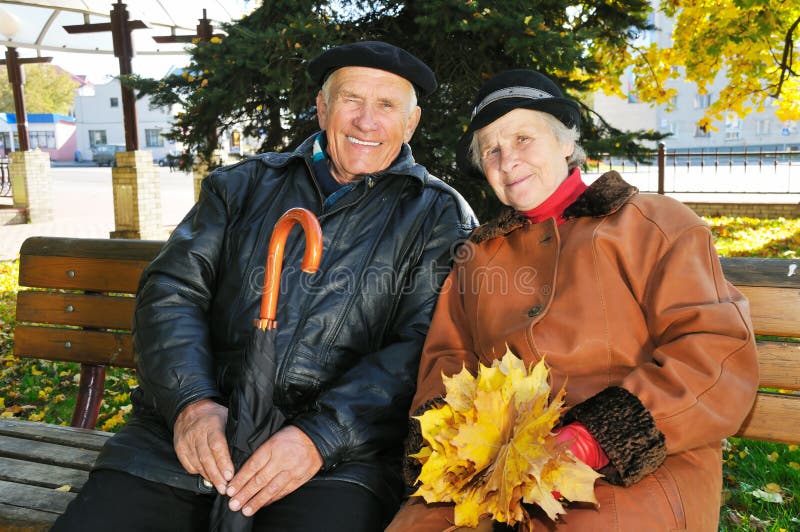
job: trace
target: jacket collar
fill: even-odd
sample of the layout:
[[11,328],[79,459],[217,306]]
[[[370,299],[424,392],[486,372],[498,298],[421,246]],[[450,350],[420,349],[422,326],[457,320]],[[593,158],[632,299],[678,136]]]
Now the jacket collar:
[[[638,193],[638,189],[628,183],[615,171],[609,171],[596,180],[577,200],[564,210],[564,218],[601,217],[611,214],[620,208],[634,195]],[[476,243],[505,235],[522,226],[530,224],[529,220],[522,214],[511,208],[505,208],[498,217],[480,226],[473,231],[469,239]]]
[[[415,161],[410,146],[404,143],[399,154],[390,167],[373,175],[379,179],[386,175],[403,175],[413,177],[422,187],[426,184],[430,177],[426,169]],[[310,167],[313,156],[313,144],[318,131],[301,143],[293,152],[269,152],[255,156],[268,166],[273,167],[285,167],[291,160],[304,159]]]

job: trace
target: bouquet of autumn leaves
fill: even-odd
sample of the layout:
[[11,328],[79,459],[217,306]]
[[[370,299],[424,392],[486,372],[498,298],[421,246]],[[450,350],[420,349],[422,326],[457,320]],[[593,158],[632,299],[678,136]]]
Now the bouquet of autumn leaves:
[[522,503],[539,505],[553,521],[565,510],[557,498],[559,494],[569,500],[597,503],[594,493],[594,481],[601,475],[573,456],[566,443],[559,443],[552,431],[561,414],[565,392],[563,388],[550,400],[549,371],[543,360],[528,371],[523,362],[508,350],[501,360],[495,360],[491,368],[481,365],[476,378],[465,369],[452,377],[443,377],[446,393],[444,406],[428,410],[416,418],[420,423],[424,444],[419,452],[411,456],[422,463],[416,494],[428,502],[455,502],[455,525],[476,527],[481,517],[488,514],[496,521],[513,525],[521,523],[523,530],[532,530],[531,518]]

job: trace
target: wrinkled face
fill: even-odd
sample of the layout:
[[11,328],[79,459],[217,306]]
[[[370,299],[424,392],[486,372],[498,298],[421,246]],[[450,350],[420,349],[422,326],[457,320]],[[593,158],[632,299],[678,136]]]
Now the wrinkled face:
[[318,119],[321,129],[326,131],[328,143],[328,154],[332,163],[331,173],[341,184],[361,179],[365,175],[386,169],[398,154],[403,143],[410,140],[419,121],[421,109],[417,106],[411,107],[412,85],[408,80],[387,71],[363,67],[343,67],[332,73],[328,104],[320,91],[317,97]]
[[568,176],[567,158],[575,149],[574,143],[561,144],[548,124],[534,111],[526,109],[516,109],[504,115],[475,133],[484,173],[500,202],[519,211],[526,211],[536,207],[549,197]]

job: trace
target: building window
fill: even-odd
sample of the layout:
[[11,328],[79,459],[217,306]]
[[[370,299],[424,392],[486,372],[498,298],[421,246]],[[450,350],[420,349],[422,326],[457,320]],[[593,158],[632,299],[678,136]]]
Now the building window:
[[704,109],[709,107],[712,103],[711,99],[712,95],[710,93],[704,94],[699,94],[699,93],[695,95],[694,108],[697,109]]
[[673,138],[677,138],[679,129],[676,121],[672,121],[665,119],[661,119],[661,125],[660,129],[662,133],[670,133]]
[[164,144],[164,140],[161,134],[161,129],[145,129],[146,147],[162,147]]
[[742,135],[742,120],[735,116],[730,116],[725,119],[725,140],[739,140]]
[[670,98],[669,103],[669,107],[674,110],[677,109],[678,102],[678,98],[676,94]]
[[118,107],[119,105],[119,99],[116,97],[111,97],[110,100],[110,107]]
[[769,135],[770,133],[771,119],[759,119],[756,124],[756,135],[763,136]]
[[99,144],[107,144],[107,138],[105,130],[88,130],[89,136],[90,147],[93,148]]
[[696,126],[695,129],[694,133],[694,137],[703,138],[709,138],[711,135],[710,131],[706,128],[698,126]]
[[30,149],[56,149],[55,132],[51,131],[31,131],[29,134],[29,141]]

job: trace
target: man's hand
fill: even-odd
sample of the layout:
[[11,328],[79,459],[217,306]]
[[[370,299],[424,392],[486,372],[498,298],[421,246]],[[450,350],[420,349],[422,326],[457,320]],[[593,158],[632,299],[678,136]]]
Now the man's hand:
[[183,408],[175,423],[173,442],[176,453],[183,467],[190,473],[199,474],[214,485],[220,494],[224,494],[228,483],[233,477],[233,466],[225,434],[225,426],[228,413],[227,408],[209,399],[203,399]]
[[295,426],[286,426],[272,436],[252,454],[228,485],[227,493],[231,498],[229,508],[235,511],[241,508],[244,515],[248,516],[252,515],[261,508],[289,494],[312,478],[323,465],[323,460],[316,447],[307,435]]

